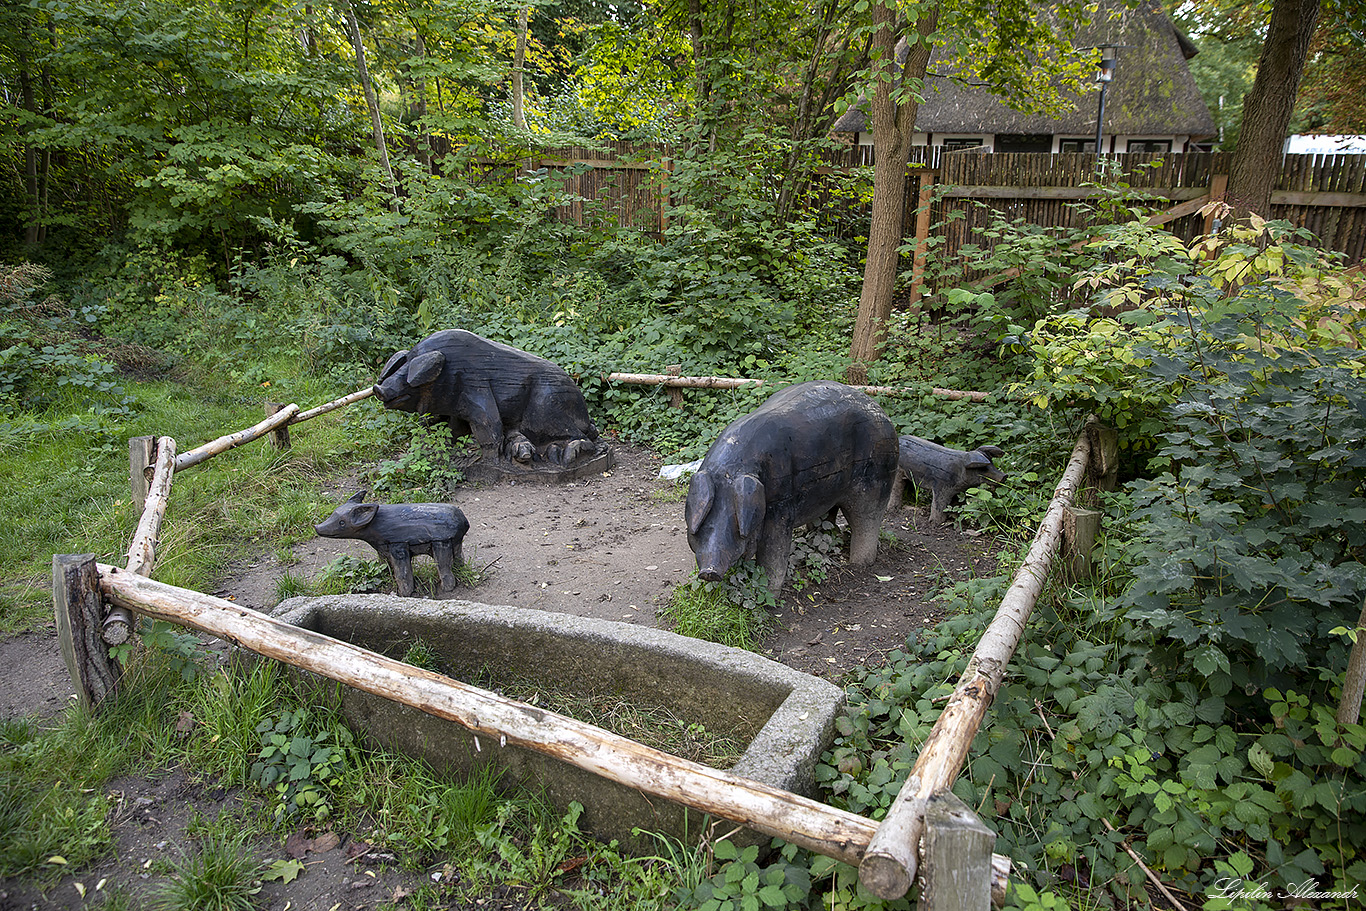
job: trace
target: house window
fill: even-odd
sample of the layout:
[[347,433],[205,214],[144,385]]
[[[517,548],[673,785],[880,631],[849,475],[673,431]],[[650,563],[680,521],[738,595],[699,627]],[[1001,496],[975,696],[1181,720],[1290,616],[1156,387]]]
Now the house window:
[[1131,153],[1166,153],[1171,151],[1171,140],[1165,140],[1147,139],[1145,140],[1129,140],[1127,144],[1127,151]]
[[1003,153],[1022,152],[1052,152],[1052,136],[1048,134],[997,134],[995,148],[997,152]]
[[984,145],[983,139],[979,137],[961,137],[957,138],[948,138],[943,141],[943,149],[945,153],[979,148]]
[[1094,154],[1095,150],[1095,141],[1094,137],[1087,138],[1079,137],[1064,137],[1059,139],[1059,153],[1081,153]]

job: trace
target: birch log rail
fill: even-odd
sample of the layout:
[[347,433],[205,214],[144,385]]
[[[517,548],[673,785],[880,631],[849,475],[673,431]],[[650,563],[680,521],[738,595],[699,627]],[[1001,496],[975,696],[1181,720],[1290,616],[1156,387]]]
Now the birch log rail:
[[[606,381],[640,385],[658,385],[673,388],[728,389],[766,386],[769,381],[750,378],[680,376],[673,374],[649,374],[613,372],[603,376]],[[989,393],[978,391],[954,390],[935,387],[930,390],[932,395],[953,400],[968,400],[982,403],[989,397]],[[896,395],[907,395],[918,394],[919,390],[903,387],[854,385],[850,387],[869,394]]]
[[[155,548],[160,527],[168,502],[174,470],[176,446],[175,440],[169,437],[161,437],[157,442],[157,458],[142,513],[127,555],[127,571],[150,577],[155,558]],[[133,621],[131,612],[124,608],[114,608],[103,618],[101,636],[106,645],[115,646],[127,641],[131,634]]]
[[96,564],[99,593],[108,601],[150,617],[186,626],[227,640],[252,651],[355,688],[393,700],[456,723],[496,743],[504,743],[542,752],[627,786],[707,812],[855,865],[876,828],[876,822],[776,788],[675,757],[599,728],[488,692],[208,595],[160,583],[109,565]]
[[291,403],[272,416],[249,428],[219,437],[177,457],[175,464],[176,471],[196,465],[228,450],[266,435],[273,430],[290,422],[299,413],[299,405]]
[[176,458],[175,469],[181,470],[198,464],[216,455],[261,437],[281,427],[302,422],[361,400],[373,395],[373,387],[360,390],[305,411],[300,411],[299,406],[293,403],[287,405],[261,422],[249,428],[226,435],[189,451]]
[[903,897],[915,879],[927,805],[934,795],[949,790],[958,776],[973,739],[1001,683],[1006,667],[1023,635],[1027,620],[1039,595],[1060,542],[1064,510],[1071,505],[1087,469],[1090,450],[1090,423],[1079,437],[1046,514],[1027,555],[940,716],[923,745],[914,766],[860,862],[860,881],[883,900]]

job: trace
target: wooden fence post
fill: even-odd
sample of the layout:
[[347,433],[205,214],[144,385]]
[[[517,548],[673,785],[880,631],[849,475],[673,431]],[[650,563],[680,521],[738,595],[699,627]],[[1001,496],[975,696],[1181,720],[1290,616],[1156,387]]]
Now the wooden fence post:
[[[673,386],[667,386],[667,393],[671,407],[677,409],[683,409],[683,394],[680,388]],[[681,372],[682,368],[681,364],[665,366],[665,373],[670,376],[681,376]]]
[[990,911],[993,899],[993,852],[996,836],[963,801],[949,790],[931,796],[926,808],[923,853],[922,891],[919,907],[923,911]]
[[53,555],[53,589],[54,611],[60,647],[80,704],[88,710],[97,706],[116,689],[122,670],[110,657],[101,637],[103,603],[100,593],[97,565],[93,554],[78,555]]
[[1071,506],[1064,510],[1063,523],[1063,550],[1067,560],[1067,567],[1072,579],[1082,579],[1090,576],[1092,567],[1092,553],[1100,525],[1102,515],[1101,511]]
[[[276,427],[271,432],[271,442],[276,449],[289,450],[291,446],[288,423]],[[264,404],[265,417],[270,418],[288,406],[284,403],[268,402]]]
[[140,436],[129,439],[129,449],[131,502],[135,512],[140,514],[145,507],[150,479],[149,471],[153,465],[156,449],[156,436]]
[[[1227,191],[1228,174],[1211,174],[1209,198],[1213,202],[1223,202]],[[1204,217],[1202,232],[1207,235],[1214,232],[1216,219],[1214,211],[1210,210]]]
[[910,307],[918,312],[920,292],[928,246],[934,185],[938,175],[937,170],[923,170],[919,176],[919,187],[917,197],[917,210],[915,226],[915,250],[913,264],[913,274],[909,292]]

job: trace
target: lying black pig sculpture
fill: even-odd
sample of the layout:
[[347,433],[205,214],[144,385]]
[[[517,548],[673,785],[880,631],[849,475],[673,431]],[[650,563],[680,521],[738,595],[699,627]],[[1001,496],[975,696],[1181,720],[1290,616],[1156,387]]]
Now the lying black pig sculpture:
[[707,452],[688,489],[685,511],[689,542],[697,560],[700,579],[718,581],[740,558],[755,558],[766,571],[770,588],[777,597],[785,580],[794,529],[841,510],[851,530],[850,563],[868,565],[876,558],[879,532],[894,483],[898,455],[896,430],[880,408],[865,394],[836,382],[816,381],[791,386],[777,392],[755,411],[731,423]]
[[1006,480],[1006,475],[996,468],[992,460],[1003,455],[1003,450],[993,445],[982,446],[972,451],[955,450],[914,436],[901,436],[899,443],[899,470],[920,490],[931,494],[930,522],[938,523],[945,522],[945,510],[962,491],[985,484],[996,485]]
[[437,566],[439,578],[438,594],[450,594],[457,586],[453,568],[462,561],[462,543],[470,525],[462,511],[453,505],[436,503],[386,505],[363,502],[366,491],[360,491],[338,507],[326,520],[314,527],[320,536],[361,540],[372,546],[388,564],[394,576],[398,595],[408,597],[414,593],[413,555],[430,555]]
[[432,335],[408,349],[397,352],[387,362],[373,390],[386,408],[448,417],[455,440],[467,433],[473,436],[485,458],[527,464],[537,462],[564,465],[607,450],[587,412],[582,391],[563,369],[544,358],[486,339],[465,330],[443,330]]

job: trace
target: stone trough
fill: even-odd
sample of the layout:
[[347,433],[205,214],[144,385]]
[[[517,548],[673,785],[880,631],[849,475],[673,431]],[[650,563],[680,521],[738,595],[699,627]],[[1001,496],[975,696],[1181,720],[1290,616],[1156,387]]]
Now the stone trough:
[[[283,621],[399,660],[419,641],[433,653],[441,673],[487,689],[527,679],[558,690],[586,694],[609,694],[628,703],[664,707],[686,724],[701,724],[711,731],[752,731],[747,747],[730,773],[809,797],[814,791],[814,769],[821,752],[829,745],[844,693],[838,686],[745,651],[636,625],[514,607],[372,595],[289,599],[274,612]],[[350,726],[382,746],[424,760],[441,774],[463,777],[490,765],[501,774],[500,782],[537,791],[562,810],[575,800],[584,807],[579,827],[603,840],[614,839],[639,847],[647,846],[636,830],[695,841],[704,823],[699,812],[611,781],[547,755],[474,735],[460,725],[349,687],[343,687],[342,710]]]

